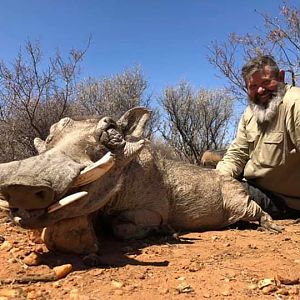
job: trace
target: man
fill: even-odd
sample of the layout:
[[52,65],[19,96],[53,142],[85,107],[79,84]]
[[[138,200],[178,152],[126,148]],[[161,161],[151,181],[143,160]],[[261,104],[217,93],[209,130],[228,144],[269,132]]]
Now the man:
[[236,136],[222,160],[217,164],[217,169],[221,174],[243,179],[244,184],[250,195],[262,208],[274,217],[285,217],[292,213],[300,213],[300,94],[300,88],[284,84],[284,71],[279,70],[278,66],[271,56],[260,56],[252,59],[242,68],[242,74],[248,92],[249,104],[241,118]]

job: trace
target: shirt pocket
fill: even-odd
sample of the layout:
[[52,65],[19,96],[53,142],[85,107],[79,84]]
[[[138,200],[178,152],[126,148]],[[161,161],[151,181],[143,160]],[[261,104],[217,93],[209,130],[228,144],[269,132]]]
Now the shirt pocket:
[[251,159],[254,150],[256,146],[258,140],[258,136],[259,137],[257,132],[253,131],[248,131],[246,135],[246,137],[248,145],[249,152],[249,156]]
[[278,165],[282,162],[283,156],[283,147],[284,149],[283,140],[283,132],[271,132],[267,134],[263,138],[262,142],[261,149],[259,156],[260,156],[260,164],[269,167],[273,167]]

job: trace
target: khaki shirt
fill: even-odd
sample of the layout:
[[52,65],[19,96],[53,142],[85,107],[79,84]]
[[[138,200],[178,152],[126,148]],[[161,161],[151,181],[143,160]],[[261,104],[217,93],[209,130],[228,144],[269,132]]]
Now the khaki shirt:
[[217,169],[221,174],[228,175],[236,178],[242,175],[247,180],[251,180],[264,189],[280,195],[289,207],[300,210],[300,88],[287,85],[285,94],[279,106],[278,114],[275,117],[267,126],[259,127],[250,107],[247,107],[240,121],[236,137],[223,158],[217,165]]

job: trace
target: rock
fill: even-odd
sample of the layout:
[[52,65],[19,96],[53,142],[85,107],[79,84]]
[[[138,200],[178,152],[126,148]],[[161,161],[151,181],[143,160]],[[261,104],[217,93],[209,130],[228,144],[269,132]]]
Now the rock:
[[289,293],[287,289],[283,288],[279,288],[276,292],[276,294],[281,295],[288,295]]
[[53,283],[53,287],[56,288],[61,288],[62,287],[62,283],[58,281],[57,281]]
[[70,264],[63,264],[65,265],[58,266],[53,268],[53,272],[54,271],[57,278],[58,279],[64,278],[67,275],[72,271],[72,265]]
[[184,282],[183,282],[179,284],[176,289],[179,293],[190,293],[194,292],[194,290],[192,286]]
[[274,279],[272,278],[266,278],[264,279],[259,281],[257,285],[259,289],[263,289],[265,287],[270,285],[274,285],[275,286],[276,284]]
[[69,299],[72,300],[86,300],[90,299],[89,296],[87,296],[80,294],[78,289],[72,289],[69,294]]
[[114,288],[122,288],[124,285],[125,284],[121,281],[117,280],[113,280],[112,279],[111,284]]
[[256,290],[258,287],[258,285],[254,283],[252,284],[251,284],[247,287],[251,290]]
[[231,296],[231,292],[229,290],[225,290],[221,292],[221,295],[226,296]]
[[9,241],[5,241],[1,244],[0,249],[1,250],[6,251],[10,251],[12,249],[12,245]]
[[296,276],[292,278],[285,277],[278,274],[277,276],[276,274],[276,280],[280,282],[279,283],[286,285],[294,285],[299,283],[299,277]]
[[30,254],[23,259],[23,261],[26,265],[31,266],[36,266],[40,264],[41,263],[41,259],[40,255],[34,252],[31,252]]
[[262,288],[262,293],[265,295],[269,295],[276,291],[277,291],[277,287],[273,285],[269,285]]

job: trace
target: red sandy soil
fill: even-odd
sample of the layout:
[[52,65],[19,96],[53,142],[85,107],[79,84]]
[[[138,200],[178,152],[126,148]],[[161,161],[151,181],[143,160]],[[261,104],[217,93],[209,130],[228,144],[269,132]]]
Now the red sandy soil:
[[[257,226],[234,226],[227,230],[184,234],[177,240],[171,237],[155,236],[142,240],[119,241],[107,235],[101,236],[101,246],[98,256],[88,256],[57,253],[48,251],[43,244],[34,243],[29,238],[29,232],[12,224],[6,217],[2,217],[0,225],[0,234],[3,238],[0,245],[0,300],[11,299],[123,299],[201,299],[300,299],[300,233],[300,224],[292,220],[275,221],[285,228],[284,233],[278,234],[257,230]],[[54,278],[53,267],[70,264],[73,270],[61,279]],[[39,264],[34,267],[29,264]]]

